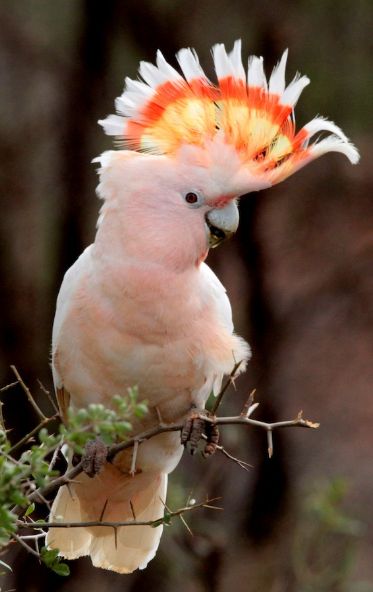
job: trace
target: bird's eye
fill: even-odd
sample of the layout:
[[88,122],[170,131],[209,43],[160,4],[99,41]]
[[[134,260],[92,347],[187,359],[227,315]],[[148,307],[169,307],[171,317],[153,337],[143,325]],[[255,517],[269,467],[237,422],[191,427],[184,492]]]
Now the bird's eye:
[[185,197],[185,201],[189,204],[194,204],[198,202],[198,196],[196,193],[192,192],[188,192]]
[[197,207],[203,204],[203,200],[202,196],[198,193],[193,191],[190,192],[187,192],[184,197],[185,202],[190,205],[193,206]]

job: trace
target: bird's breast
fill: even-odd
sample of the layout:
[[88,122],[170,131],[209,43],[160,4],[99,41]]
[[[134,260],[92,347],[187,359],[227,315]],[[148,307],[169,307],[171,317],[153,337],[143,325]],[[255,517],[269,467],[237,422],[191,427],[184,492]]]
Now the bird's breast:
[[[209,390],[206,381],[212,381],[219,368],[232,358],[232,337],[221,325],[208,299],[204,298],[198,282],[191,283],[191,277],[175,278],[172,284],[164,281],[151,284],[150,280],[136,282],[128,277],[121,290],[110,290],[106,282],[104,290],[93,290],[89,279],[81,283],[61,329],[54,355],[55,364],[66,388],[71,394],[73,404],[77,407],[84,407],[90,402],[101,402],[108,406],[114,394],[124,395],[128,387],[138,386],[141,398],[148,400],[150,407],[157,407],[165,421],[173,421],[187,412],[196,393]],[[141,291],[135,286],[141,285]]]

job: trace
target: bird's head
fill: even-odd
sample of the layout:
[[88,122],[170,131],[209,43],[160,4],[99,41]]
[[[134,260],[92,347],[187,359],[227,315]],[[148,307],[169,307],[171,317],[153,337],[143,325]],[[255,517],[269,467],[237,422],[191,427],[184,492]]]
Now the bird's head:
[[[215,45],[212,51],[218,83],[214,84],[205,76],[193,49],[183,49],[176,55],[183,75],[167,63],[162,54],[158,51],[156,66],[142,61],[139,71],[142,80],[126,79],[124,92],[116,101],[117,115],[111,115],[99,122],[107,134],[115,136],[121,150],[106,153],[99,159],[102,166],[101,195],[107,199],[108,195],[123,195],[128,220],[132,220],[132,231],[138,235],[142,230],[150,241],[150,252],[157,253],[158,236],[174,241],[197,262],[203,260],[209,248],[215,246],[235,232],[238,225],[237,197],[275,185],[321,155],[331,151],[342,152],[353,163],[359,162],[358,152],[339,127],[325,118],[316,117],[297,132],[295,128],[294,107],[309,78],[297,74],[289,85],[285,85],[286,50],[267,81],[261,57],[249,57],[247,74],[241,60],[241,44],[238,40],[228,55],[223,44]],[[150,211],[152,216],[143,215]]]

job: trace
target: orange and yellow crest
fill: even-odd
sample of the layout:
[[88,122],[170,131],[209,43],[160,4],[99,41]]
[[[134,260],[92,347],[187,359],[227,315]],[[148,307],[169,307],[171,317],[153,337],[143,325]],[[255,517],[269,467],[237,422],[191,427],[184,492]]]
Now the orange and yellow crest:
[[[255,175],[265,176],[271,184],[281,181],[308,162],[329,151],[343,152],[353,164],[359,160],[358,152],[337,125],[321,117],[316,117],[296,133],[294,118],[294,107],[303,89],[309,82],[309,78],[297,74],[287,88],[285,84],[286,50],[267,81],[263,67],[263,59],[255,56],[249,57],[247,75],[241,61],[241,43],[237,40],[232,51],[228,55],[223,44],[215,45],[212,51],[218,83],[214,84],[206,77],[199,63],[196,53],[191,49],[180,49],[177,57],[183,76],[166,62],[160,51],[157,55],[157,66],[142,61],[138,72],[144,81],[135,81],[127,78],[124,92],[116,101],[117,115],[112,115],[100,122],[108,135],[116,135],[122,146],[135,151],[146,151],[158,154],[175,155],[183,145],[209,146],[216,137],[223,138],[224,142],[234,147],[243,163]],[[329,132],[328,136],[310,143],[311,139],[316,133]]]

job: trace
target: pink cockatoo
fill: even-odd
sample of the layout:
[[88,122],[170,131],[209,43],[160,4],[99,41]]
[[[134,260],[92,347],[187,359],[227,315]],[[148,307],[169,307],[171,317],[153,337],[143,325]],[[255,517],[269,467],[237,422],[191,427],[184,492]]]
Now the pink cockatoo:
[[[217,85],[206,77],[193,50],[183,48],[177,55],[182,74],[168,64],[158,51],[156,65],[142,62],[139,70],[142,80],[126,79],[125,91],[116,101],[117,113],[100,122],[106,133],[116,137],[122,149],[106,152],[96,160],[100,163],[98,194],[103,200],[95,240],[66,273],[59,295],[53,331],[53,376],[62,412],[69,403],[77,409],[95,401],[109,406],[114,394],[125,394],[128,387],[137,385],[142,398],[149,402],[149,415],[134,424],[134,434],[157,425],[161,415],[163,422],[184,421],[193,405],[202,410],[211,391],[218,392],[224,375],[229,374],[237,360],[242,371],[250,355],[249,345],[234,333],[231,308],[224,286],[204,262],[210,248],[236,231],[238,223],[237,197],[273,186],[325,152],[343,152],[353,164],[358,161],[358,152],[337,125],[319,116],[295,133],[294,107],[309,78],[297,75],[286,88],[285,81],[286,51],[267,81],[261,57],[249,57],[247,73],[241,61],[241,45],[238,40],[229,54],[221,43],[212,49]],[[168,474],[177,466],[183,451],[178,432],[161,434],[139,445],[135,475],[130,474],[131,452],[125,450],[92,479],[82,473],[77,482],[60,489],[52,508],[51,519],[70,521],[98,521],[105,506],[105,521],[133,520],[133,507],[137,520],[150,521],[163,516]],[[90,555],[93,565],[123,573],[145,568],[157,551],[163,527],[131,526],[116,529],[100,527],[49,530],[47,544],[69,559]],[[311,143],[312,136],[326,131],[328,136]]]

